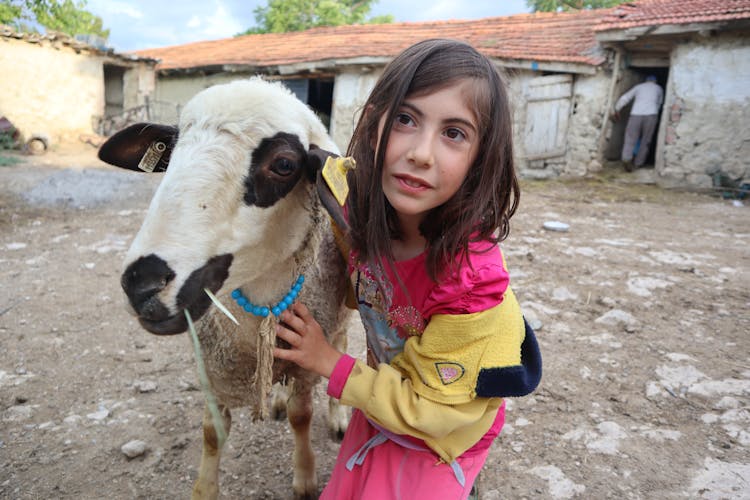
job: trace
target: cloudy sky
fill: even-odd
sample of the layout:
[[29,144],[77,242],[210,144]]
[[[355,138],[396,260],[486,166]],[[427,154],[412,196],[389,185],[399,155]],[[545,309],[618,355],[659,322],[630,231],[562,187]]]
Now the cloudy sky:
[[[183,0],[179,2],[172,0],[88,0],[86,9],[102,18],[104,27],[110,29],[109,46],[119,51],[126,51],[175,45],[198,41],[230,37],[256,24],[253,11],[257,6],[266,4],[266,0]],[[456,19],[475,19],[529,12],[525,0],[470,0],[466,2],[455,0],[379,0],[374,5],[370,15],[392,14],[397,22],[411,22]]]

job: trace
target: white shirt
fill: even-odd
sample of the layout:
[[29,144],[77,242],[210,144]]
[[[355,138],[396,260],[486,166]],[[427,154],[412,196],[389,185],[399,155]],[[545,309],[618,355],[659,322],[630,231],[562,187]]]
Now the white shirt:
[[624,107],[632,100],[635,99],[630,115],[654,115],[658,114],[663,98],[663,90],[656,82],[648,81],[637,85],[621,96],[616,103],[615,110],[619,112]]

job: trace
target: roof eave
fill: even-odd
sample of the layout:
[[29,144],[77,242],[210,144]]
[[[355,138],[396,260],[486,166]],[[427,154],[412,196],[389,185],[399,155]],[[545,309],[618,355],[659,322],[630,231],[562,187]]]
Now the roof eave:
[[[302,74],[329,73],[336,69],[353,69],[363,72],[369,72],[378,67],[383,67],[390,61],[392,57],[378,56],[362,56],[360,57],[295,62],[276,64],[257,64],[235,63],[202,65],[186,67],[175,67],[157,68],[159,75],[170,76],[189,75],[199,73],[217,73],[221,72],[253,74],[258,73],[285,76]],[[543,61],[532,59],[492,58],[498,66],[509,68],[529,69],[535,71],[545,71],[596,75],[597,68],[606,61],[606,57],[592,57],[590,61],[585,62],[573,61]]]
[[54,46],[62,45],[77,53],[85,53],[104,57],[114,61],[130,63],[144,63],[154,65],[158,63],[157,59],[150,57],[142,56],[128,52],[119,52],[110,47],[102,48],[80,41],[68,35],[56,32],[52,32],[44,34],[20,32],[7,25],[0,24],[0,39],[13,39],[36,45],[43,43],[48,43]]
[[561,73],[569,73],[591,75],[597,74],[597,67],[604,63],[606,59],[603,59],[595,64],[579,62],[555,61],[542,61],[531,59],[493,59],[500,67],[519,69],[525,69],[533,71],[545,71]]
[[614,29],[610,29],[598,31],[595,35],[597,41],[601,43],[632,41],[645,36],[664,36],[693,33],[699,33],[725,29],[729,23],[726,21],[719,21],[717,22],[687,23],[685,24],[656,24],[636,26]]
[[305,61],[283,62],[275,64],[231,63],[175,67],[157,67],[157,72],[162,75],[186,75],[203,72],[210,73],[224,72],[233,73],[257,73],[287,75],[307,73],[329,72],[335,68],[351,67],[368,68],[385,65],[390,59],[389,57],[375,57],[364,56],[360,57],[333,59],[326,59],[311,61]]

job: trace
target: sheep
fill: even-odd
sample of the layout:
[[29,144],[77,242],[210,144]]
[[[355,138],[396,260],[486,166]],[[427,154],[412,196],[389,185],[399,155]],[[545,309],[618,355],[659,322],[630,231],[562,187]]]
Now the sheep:
[[[273,361],[268,336],[275,320],[273,312],[264,318],[248,312],[230,296],[236,288],[254,305],[274,305],[293,289],[299,275],[304,276],[300,299],[309,306],[334,345],[343,351],[346,347],[345,327],[349,313],[345,305],[347,285],[346,264],[332,236],[331,223],[319,198],[321,164],[326,155],[322,151],[338,152],[317,116],[281,84],[256,77],[207,88],[194,96],[182,110],[178,127],[143,123],[130,126],[109,138],[99,149],[99,158],[115,166],[132,170],[165,171],[142,224],[127,253],[121,283],[131,310],[145,330],[163,336],[187,331],[186,310],[194,320],[208,377],[227,434],[231,423],[231,408],[252,405],[257,419],[269,414],[265,401],[271,380],[264,380],[259,354],[273,370],[273,381],[291,380],[286,412],[294,434],[293,489],[296,498],[317,497],[315,461],[310,439],[313,386],[320,378],[288,362]],[[193,498],[216,498],[219,492],[218,475],[221,446],[208,404],[203,416],[203,450],[198,478],[193,489]],[[340,436],[348,423],[348,412],[331,400],[329,407],[329,429]],[[237,326],[213,304],[204,289],[211,290],[239,322]],[[277,395],[273,411],[279,411]]]

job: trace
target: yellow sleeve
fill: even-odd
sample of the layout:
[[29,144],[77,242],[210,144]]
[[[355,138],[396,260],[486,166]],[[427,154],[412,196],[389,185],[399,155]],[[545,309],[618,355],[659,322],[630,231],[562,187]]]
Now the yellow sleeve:
[[[404,379],[400,371],[386,364],[379,365],[377,370],[357,359],[344,388],[340,399],[342,403],[361,409],[367,416],[380,425],[395,433],[410,435],[424,440],[442,438],[462,428],[471,427],[484,418],[488,411],[496,410],[500,403],[499,398],[479,398],[461,405],[449,405],[433,401],[419,395],[414,389],[409,379]],[[491,423],[491,419],[484,429],[479,430],[475,442],[485,433]]]
[[[381,364],[375,369],[360,361],[356,362],[345,384],[340,399],[342,403],[361,409],[372,420],[390,431],[423,439],[434,450],[440,454],[442,450],[464,451],[480,439],[491,425],[503,399],[499,397],[477,397],[476,390],[478,376],[484,366],[499,367],[520,365],[521,360],[520,347],[524,332],[524,322],[513,293],[508,289],[503,303],[489,310],[465,315],[437,315],[432,318],[422,335],[407,339],[404,351],[393,359],[391,365]],[[442,458],[458,456],[450,452]]]
[[434,315],[422,334],[411,338],[405,343],[404,351],[393,359],[392,365],[398,369],[412,382],[415,391],[427,399],[447,404],[463,404],[476,398],[480,375],[488,371],[521,365],[521,347],[525,334],[525,326],[518,302],[509,287],[501,304],[485,311],[461,315]]

